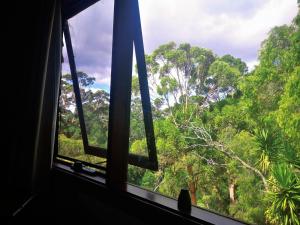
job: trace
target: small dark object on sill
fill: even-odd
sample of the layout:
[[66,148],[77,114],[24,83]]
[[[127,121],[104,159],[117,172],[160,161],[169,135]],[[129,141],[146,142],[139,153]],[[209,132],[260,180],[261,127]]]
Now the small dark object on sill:
[[79,161],[75,161],[71,167],[75,172],[80,172],[85,173],[90,175],[94,175],[96,174],[96,170],[95,170],[91,168],[87,168],[87,167],[83,165],[83,163]]
[[83,164],[81,162],[77,161],[75,161],[72,166],[72,169],[76,172],[82,172],[83,168]]
[[178,199],[178,207],[179,211],[183,212],[184,213],[190,214],[191,210],[191,199],[189,194],[189,190],[187,189],[181,189]]

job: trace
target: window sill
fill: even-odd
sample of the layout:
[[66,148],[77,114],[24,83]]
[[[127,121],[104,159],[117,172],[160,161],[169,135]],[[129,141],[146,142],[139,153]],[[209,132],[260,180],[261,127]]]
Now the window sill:
[[[143,204],[151,205],[151,207],[158,208],[174,215],[175,216],[183,218],[188,221],[195,224],[202,224],[225,225],[243,225],[248,224],[243,222],[235,220],[231,218],[216,214],[217,213],[213,212],[193,206],[190,214],[185,214],[179,211],[177,207],[177,200],[170,198],[148,190],[143,189],[139,187],[129,184],[127,184],[127,192],[122,193],[122,195],[129,199],[136,200]],[[53,169],[55,172],[62,173],[69,176],[80,179],[91,184],[98,185],[99,187],[107,189],[107,187],[105,184],[105,179],[99,176],[93,176],[76,172],[73,171],[69,166],[59,163],[55,162],[53,165]]]

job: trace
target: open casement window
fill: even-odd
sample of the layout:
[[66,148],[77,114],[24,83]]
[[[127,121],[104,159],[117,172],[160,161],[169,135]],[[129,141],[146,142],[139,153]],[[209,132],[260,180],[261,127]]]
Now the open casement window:
[[[116,102],[116,98],[119,94],[113,95],[113,92],[118,93],[118,88],[122,88],[130,97],[131,90],[131,86],[127,85],[122,85],[122,79],[114,79],[118,76],[112,76],[109,115],[108,132],[102,131],[100,134],[102,139],[108,139],[105,145],[97,146],[91,142],[87,130],[87,121],[84,110],[79,77],[80,73],[77,69],[76,62],[74,55],[68,19],[76,13],[69,12],[65,14],[65,19],[63,23],[63,32],[66,50],[69,62],[71,76],[70,79],[75,99],[75,103],[74,107],[79,121],[80,130],[84,154],[100,158],[99,162],[95,163],[86,163],[86,165],[94,167],[104,171],[106,170],[105,163],[109,150],[104,146],[110,146],[109,142],[110,136],[114,132],[110,130],[114,121],[110,121],[118,117],[118,112],[112,112],[113,107],[111,107],[112,103]],[[145,129],[145,133],[148,151],[148,156],[133,154],[128,152],[128,163],[136,166],[153,170],[157,170],[158,166],[155,141],[150,100],[145,59],[142,32],[140,20],[138,1],[134,0],[130,4],[131,6],[129,10],[132,16],[127,22],[130,40],[128,40],[133,52],[133,46],[135,46],[136,58],[137,65],[143,115],[143,120]],[[116,27],[121,25],[120,18],[114,15],[114,30],[113,41],[122,39],[116,30],[121,29]],[[129,62],[127,66],[132,68],[132,60],[133,54],[129,52],[127,56]],[[113,74],[115,62],[114,64],[114,54],[119,54],[114,50],[115,46],[113,46],[112,61],[112,74]],[[57,157],[63,159],[75,161],[72,157],[66,157],[58,152]],[[131,101],[129,96],[126,101],[121,104],[130,109],[130,105]],[[127,115],[127,125],[124,130],[125,136],[129,131],[130,121]],[[131,77],[127,77],[128,81],[131,85]],[[115,143],[117,138],[112,138]],[[101,29],[101,27],[95,27],[95,29]],[[115,5],[115,14],[117,9],[118,10]],[[101,122],[101,118],[99,118],[99,123]]]

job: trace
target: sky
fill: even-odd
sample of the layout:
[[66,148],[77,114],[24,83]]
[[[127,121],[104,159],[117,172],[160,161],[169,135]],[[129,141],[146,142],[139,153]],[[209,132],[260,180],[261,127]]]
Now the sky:
[[[251,71],[258,62],[258,52],[260,48],[261,42],[267,38],[268,33],[272,27],[290,23],[297,13],[297,0],[139,0],[142,29],[144,41],[145,53],[149,54],[160,45],[174,40],[177,44],[188,42],[192,45],[210,49],[219,56],[226,54],[230,54],[246,62]],[[82,71],[96,78],[96,84],[91,88],[95,89],[100,88],[109,91],[112,42],[113,18],[113,0],[100,0],[100,1],[69,20],[70,29],[77,70]],[[64,55],[63,73],[68,72],[68,61],[65,50]]]

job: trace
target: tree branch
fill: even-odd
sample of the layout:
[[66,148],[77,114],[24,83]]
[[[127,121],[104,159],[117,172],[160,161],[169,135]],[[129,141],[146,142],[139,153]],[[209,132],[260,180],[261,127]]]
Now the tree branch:
[[198,146],[205,147],[212,147],[212,148],[217,150],[225,155],[230,158],[235,160],[240,163],[243,167],[255,173],[262,180],[265,190],[268,191],[268,184],[265,177],[264,176],[260,171],[253,166],[243,160],[238,156],[237,156],[235,152],[230,149],[225,147],[225,145],[219,142],[213,141],[211,135],[202,127],[195,127],[193,124],[187,128],[191,129],[198,139],[200,139],[206,143],[207,144],[197,144],[192,147]]

